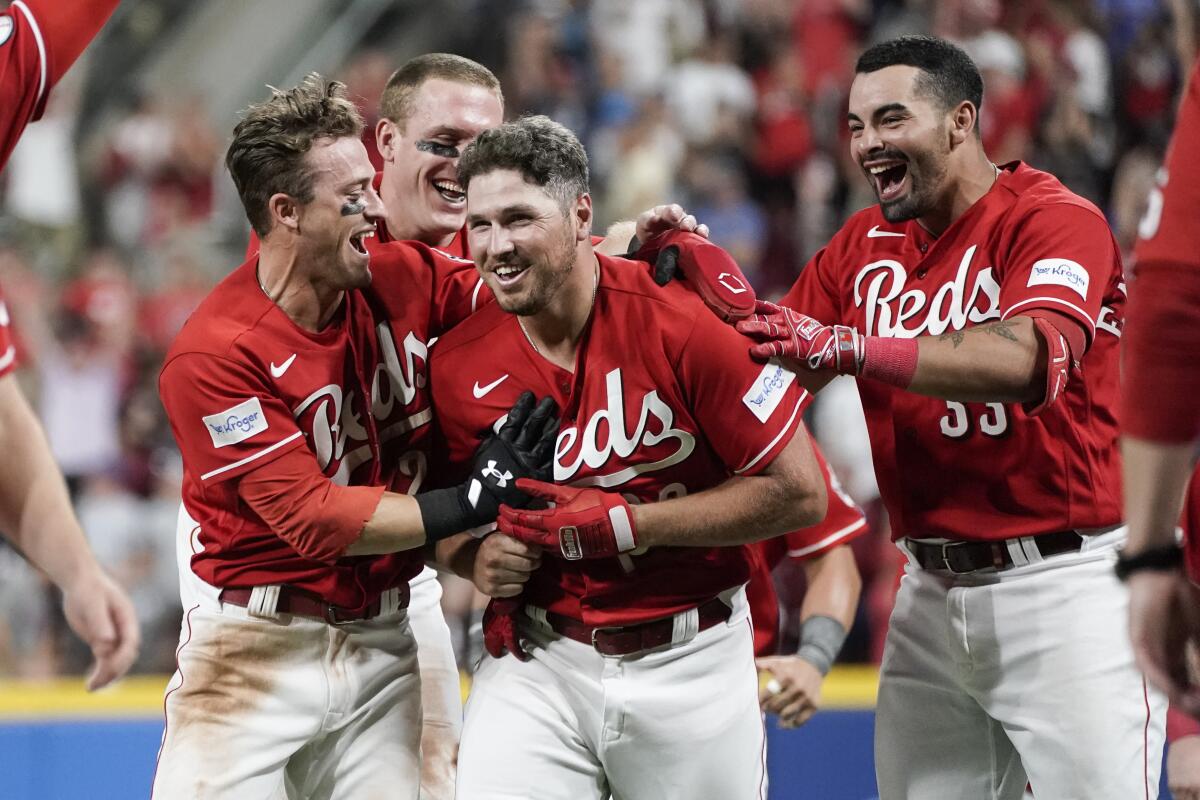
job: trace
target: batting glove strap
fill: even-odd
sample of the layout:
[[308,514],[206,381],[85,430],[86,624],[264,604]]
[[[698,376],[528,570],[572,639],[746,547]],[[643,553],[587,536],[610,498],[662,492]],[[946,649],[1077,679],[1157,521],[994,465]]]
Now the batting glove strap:
[[415,499],[421,514],[427,543],[432,543],[469,529],[490,520],[477,521],[478,517],[466,499],[468,484],[430,491],[416,495]]
[[864,337],[854,328],[841,325],[828,325],[791,309],[759,300],[754,317],[737,323],[737,330],[761,340],[751,350],[751,354],[761,360],[776,357],[784,357],[800,363],[813,370],[830,369],[842,374],[857,375],[862,370],[864,359]]
[[503,506],[497,521],[500,531],[525,542],[558,550],[562,557],[569,560],[609,557],[638,548],[638,540],[634,516],[630,506],[620,494],[590,488],[582,489],[523,479],[518,486],[530,495],[555,505],[544,510],[523,510]]

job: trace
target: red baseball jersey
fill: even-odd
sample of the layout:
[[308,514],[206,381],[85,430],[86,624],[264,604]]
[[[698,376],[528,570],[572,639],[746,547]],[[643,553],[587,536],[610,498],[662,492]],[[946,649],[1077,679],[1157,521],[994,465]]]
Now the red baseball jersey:
[[270,470],[272,461],[293,448],[308,447],[321,473],[340,485],[387,486],[391,491],[416,493],[427,473],[431,410],[426,377],[429,341],[444,325],[438,290],[443,272],[464,267],[421,245],[406,243],[375,248],[371,264],[373,280],[367,289],[348,292],[331,322],[317,334],[301,329],[262,292],[257,280],[257,258],[250,259],[220,283],[193,314],[169,350],[160,378],[160,394],[184,459],[183,503],[200,526],[201,551],[192,558],[194,572],[218,588],[284,583],[316,592],[330,603],[350,609],[364,609],[386,589],[404,583],[422,568],[420,552],[342,558],[332,565],[305,558],[268,528],[237,496],[238,478],[252,470]]
[[34,13],[23,0],[16,0],[5,10],[0,12],[0,169],[2,169],[27,124],[41,117],[50,87],[48,77],[48,55],[46,41]]
[[1123,422],[1125,434],[1152,441],[1184,444],[1200,436],[1200,404],[1196,400],[1200,387],[1200,375],[1194,367],[1200,355],[1200,240],[1195,223],[1200,211],[1200,160],[1194,155],[1200,132],[1200,65],[1198,61],[1182,99],[1172,139],[1139,228],[1135,268],[1125,341]]
[[875,470],[895,537],[943,537],[962,540],[985,540],[1112,525],[1121,521],[1121,477],[1117,446],[1118,350],[1124,301],[1120,254],[1101,212],[1050,175],[1016,162],[1003,168],[993,188],[938,238],[931,237],[917,222],[888,223],[876,205],[855,214],[806,267],[782,303],[824,322],[851,325],[869,335],[908,338],[945,333],[1040,310],[1067,315],[1085,330],[1088,346],[1062,398],[1037,416],[1029,417],[1017,403],[963,403],[926,397],[869,379],[858,382],[871,440]]
[[[716,486],[734,475],[752,475],[764,469],[788,443],[799,425],[803,392],[794,374],[775,363],[754,364],[748,356],[749,340],[718,320],[697,296],[677,282],[658,288],[642,265],[597,254],[600,272],[593,311],[580,341],[575,372],[560,369],[536,353],[515,317],[490,304],[438,341],[431,363],[431,384],[440,437],[435,453],[448,462],[446,477],[462,476],[481,436],[501,420],[523,390],[554,397],[562,411],[554,467],[555,482],[621,492],[630,502],[654,502]],[[749,564],[744,547],[659,547],[614,558],[573,562],[547,556],[525,587],[526,601],[593,626],[634,624],[689,609],[749,580]]]
[[862,511],[844,489],[814,440],[813,449],[825,480],[828,502],[826,517],[819,524],[747,545],[752,574],[746,591],[753,624],[756,656],[774,655],[778,650],[780,610],[772,573],[785,556],[801,561],[819,557],[835,547],[848,543],[868,531],[867,521]]
[[1175,130],[1162,167],[1158,172],[1155,189],[1150,192],[1147,210],[1138,229],[1139,239],[1136,249],[1136,265],[1156,261],[1188,264],[1200,269],[1200,249],[1197,245],[1195,218],[1200,205],[1200,159],[1195,159],[1194,146],[1200,131],[1200,60],[1193,70],[1179,107]]

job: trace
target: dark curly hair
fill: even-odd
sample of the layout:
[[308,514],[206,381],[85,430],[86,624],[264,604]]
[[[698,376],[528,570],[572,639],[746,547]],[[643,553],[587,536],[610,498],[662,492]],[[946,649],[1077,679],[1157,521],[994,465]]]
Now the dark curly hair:
[[276,193],[288,194],[303,204],[312,201],[314,176],[304,159],[315,141],[322,138],[360,137],[364,126],[363,120],[355,105],[347,98],[345,85],[336,81],[327,81],[316,73],[310,73],[299,86],[286,90],[272,89],[272,98],[249,107],[236,127],[225,161],[252,227],[260,237],[266,236],[271,226],[267,201]]
[[465,150],[458,163],[458,180],[465,190],[475,176],[501,169],[510,169],[521,173],[528,182],[538,185],[557,199],[564,212],[582,195],[589,191],[589,171],[587,154],[577,137],[565,127],[544,116],[527,116],[484,132]]
[[916,85],[917,90],[935,98],[942,110],[949,110],[964,101],[970,101],[977,110],[982,106],[984,89],[981,75],[977,67],[965,51],[948,41],[930,36],[912,35],[881,42],[862,53],[856,64],[855,73],[870,73],[892,66],[902,65],[914,67],[920,70]]

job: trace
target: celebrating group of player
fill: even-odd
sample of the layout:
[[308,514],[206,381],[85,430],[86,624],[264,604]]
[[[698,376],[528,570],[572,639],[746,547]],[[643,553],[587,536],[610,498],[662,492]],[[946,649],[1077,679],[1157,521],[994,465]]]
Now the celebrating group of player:
[[[341,84],[314,75],[245,111],[225,158],[255,237],[247,256],[194,312],[168,353],[159,386],[186,468],[177,536],[185,614],[154,786],[155,797],[763,798],[767,789],[762,709],[795,726],[810,717],[854,613],[860,581],[846,543],[866,528],[809,439],[800,417],[812,393],[838,374],[857,376],[882,495],[896,542],[907,558],[881,668],[874,751],[881,798],[1017,797],[1147,799],[1157,792],[1166,698],[1142,677],[1125,623],[1130,596],[1118,578],[1177,580],[1179,548],[1148,533],[1117,556],[1125,541],[1117,401],[1125,287],[1120,255],[1101,212],[1049,175],[1020,163],[993,165],[978,138],[983,85],[975,64],[950,42],[908,36],[873,46],[858,59],[847,112],[852,153],[880,202],[854,215],[807,266],[779,306],[759,301],[733,261],[677,206],[658,206],[602,239],[595,234],[587,155],[573,133],[543,116],[503,124],[503,92],[487,68],[456,55],[423,55],[397,70],[380,101],[378,175],[362,143],[363,123]],[[430,563],[458,573],[489,596],[483,657],[464,713]],[[787,553],[804,559],[809,578],[798,654],[760,659],[770,678],[760,693],[755,658],[774,649],[778,613],[769,571]],[[1161,614],[1181,614],[1189,598],[1172,582]],[[1180,639],[1151,654],[1167,653],[1173,684]],[[1189,709],[1184,677],[1172,697]]]

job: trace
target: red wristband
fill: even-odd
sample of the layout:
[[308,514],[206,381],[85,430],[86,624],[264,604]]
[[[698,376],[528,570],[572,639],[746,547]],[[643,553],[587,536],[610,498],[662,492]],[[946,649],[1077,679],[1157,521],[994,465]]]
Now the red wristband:
[[863,363],[859,374],[863,377],[868,378],[902,388],[909,388],[916,371],[918,356],[918,345],[916,339],[908,338],[904,339],[874,336],[868,336],[864,338],[863,353]]

